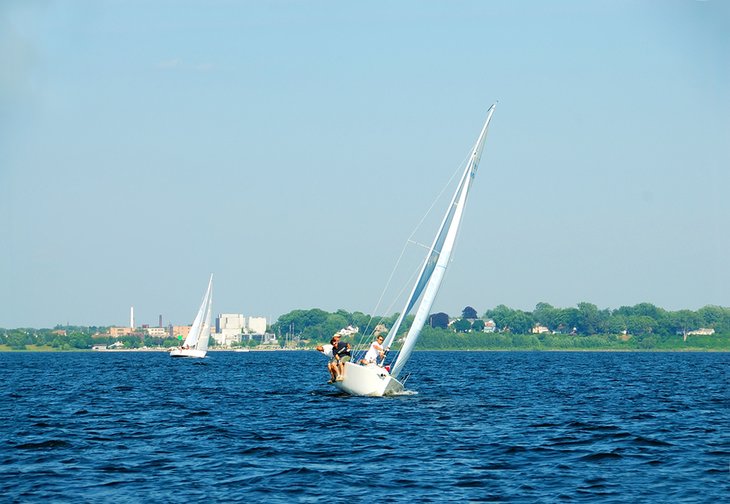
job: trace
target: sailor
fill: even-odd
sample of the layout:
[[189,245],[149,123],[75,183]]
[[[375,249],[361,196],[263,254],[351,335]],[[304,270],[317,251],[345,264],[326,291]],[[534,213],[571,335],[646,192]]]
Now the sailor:
[[333,351],[337,374],[336,381],[341,381],[344,379],[345,365],[346,362],[350,361],[351,357],[351,346],[350,344],[340,340],[340,335],[336,335],[332,338],[335,342],[333,345]]
[[385,356],[385,350],[383,346],[384,337],[382,335],[378,335],[371,345],[366,354],[364,358],[360,363],[364,365],[376,364],[379,357],[382,360]]
[[331,380],[328,382],[331,383],[336,380],[336,370],[334,362],[333,348],[333,344],[326,344],[324,345],[318,345],[315,349],[324,355],[324,356],[329,358],[327,366],[329,371],[331,375]]

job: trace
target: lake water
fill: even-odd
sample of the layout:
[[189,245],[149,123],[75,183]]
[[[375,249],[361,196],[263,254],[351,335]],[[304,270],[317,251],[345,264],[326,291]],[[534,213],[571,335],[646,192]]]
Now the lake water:
[[205,360],[170,359],[166,353],[0,353],[0,373],[3,385],[0,397],[0,496],[10,502],[377,502],[552,502],[556,501],[647,502],[721,502],[730,496],[729,353],[416,352],[408,367],[413,374],[406,385],[414,394],[388,398],[356,398],[338,395],[328,384],[324,358],[313,352],[210,353]]

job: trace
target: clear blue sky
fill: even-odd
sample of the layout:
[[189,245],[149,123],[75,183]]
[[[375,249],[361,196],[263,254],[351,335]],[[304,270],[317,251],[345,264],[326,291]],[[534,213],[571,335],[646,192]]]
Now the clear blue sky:
[[[669,309],[730,306],[730,3],[717,1],[334,1],[10,1],[0,6],[0,327],[127,324],[129,307],[134,304],[138,323],[189,323],[194,316],[210,273],[214,273],[214,311],[271,317],[299,308],[372,312],[405,241],[468,151],[492,102],[499,100],[454,259],[433,310],[457,315],[468,304],[480,313],[499,304],[530,310],[541,301],[565,308],[586,300],[606,309],[647,301]],[[406,277],[423,253],[417,246],[407,248]],[[397,279],[378,312],[384,312],[406,279]],[[428,221],[413,238],[428,243],[434,230]]]

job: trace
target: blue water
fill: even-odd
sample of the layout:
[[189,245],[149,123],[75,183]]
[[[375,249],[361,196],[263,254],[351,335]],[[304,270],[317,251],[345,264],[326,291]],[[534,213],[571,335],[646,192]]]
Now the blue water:
[[646,502],[721,502],[730,496],[730,417],[728,392],[730,353],[660,353],[416,352],[408,367],[414,371],[406,386],[418,393],[390,398],[355,398],[338,395],[328,385],[324,358],[313,352],[212,353],[204,360],[171,359],[164,353],[0,353],[0,420],[0,500],[23,502],[385,502],[553,502],[557,501]]

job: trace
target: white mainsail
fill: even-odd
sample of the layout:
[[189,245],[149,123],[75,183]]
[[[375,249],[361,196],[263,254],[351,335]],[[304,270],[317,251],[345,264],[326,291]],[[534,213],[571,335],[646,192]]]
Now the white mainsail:
[[488,129],[496,104],[489,108],[486,121],[474,146],[464,172],[421,270],[419,277],[401,313],[385,339],[384,346],[389,347],[394,340],[402,320],[412,309],[419,297],[423,296],[413,322],[391,371],[391,376],[397,378],[408,360],[426,321],[442,281],[452,253],[469,191],[481,158]]
[[195,349],[202,351],[207,351],[210,337],[211,330],[212,308],[212,276],[211,274],[207,295],[207,301],[204,319]]
[[213,275],[211,274],[208,286],[200,307],[192,325],[190,331],[184,341],[183,346],[185,348],[195,349],[203,351],[207,351],[210,334],[210,328],[212,313],[212,285]]

